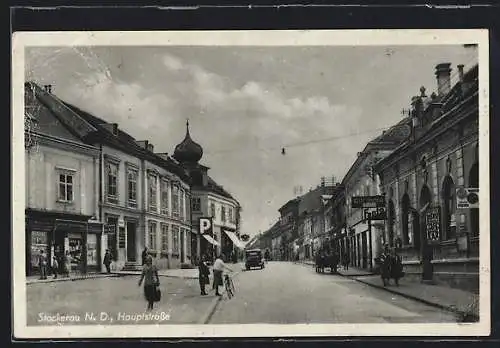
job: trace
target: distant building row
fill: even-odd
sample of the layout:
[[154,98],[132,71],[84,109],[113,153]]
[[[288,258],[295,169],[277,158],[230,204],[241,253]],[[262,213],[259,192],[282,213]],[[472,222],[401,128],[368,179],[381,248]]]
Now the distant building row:
[[[420,95],[413,97],[410,110],[402,120],[378,137],[369,142],[357,157],[340,184],[323,184],[303,195],[289,201],[281,208],[279,221],[260,238],[261,247],[272,250],[274,258],[289,260],[293,258],[310,259],[321,249],[335,250],[342,255],[348,255],[352,266],[367,269],[376,269],[376,260],[385,245],[397,248],[403,260],[408,277],[415,277],[424,281],[436,281],[471,290],[477,290],[479,286],[479,208],[457,207],[457,196],[466,189],[479,189],[478,108],[478,65],[465,72],[462,65],[457,66],[458,83],[451,87],[451,63],[436,65],[437,92],[427,96],[425,89],[421,88]],[[367,221],[365,209],[353,207],[354,196],[383,196],[380,219]]]
[[[113,270],[134,269],[140,266],[141,251],[147,246],[161,268],[175,268],[192,263],[203,253],[224,252],[231,253],[235,244],[223,231],[233,232],[232,237],[239,234],[240,205],[231,195],[207,175],[208,168],[198,163],[203,153],[201,147],[191,140],[188,127],[184,141],[176,147],[173,158],[164,153],[155,153],[153,145],[146,140],[138,141],[122,130],[114,123],[109,123],[58,98],[51,93],[50,86],[43,88],[30,81],[25,86],[26,253],[26,271],[28,275],[38,272],[37,256],[43,249],[49,256],[65,254],[72,260],[73,268],[89,271],[100,271],[105,250],[109,249],[113,256]],[[214,216],[214,238],[202,238],[197,232],[197,217],[208,215]]]

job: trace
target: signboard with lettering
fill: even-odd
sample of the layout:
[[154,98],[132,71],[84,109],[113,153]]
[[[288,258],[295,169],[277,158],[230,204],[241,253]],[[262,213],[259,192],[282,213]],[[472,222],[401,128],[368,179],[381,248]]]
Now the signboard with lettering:
[[352,199],[352,208],[374,208],[385,207],[385,200],[384,196],[380,195],[376,195],[378,196],[353,196]]
[[436,242],[440,240],[440,215],[441,217],[440,210],[440,206],[430,207],[426,212],[425,216],[426,226],[427,240],[430,242]]
[[202,235],[206,234],[212,236],[213,234],[213,230],[212,217],[200,217],[199,220],[199,233]]
[[386,210],[384,207],[380,207],[373,210],[372,211],[366,210],[364,212],[364,216],[365,220],[386,220]]
[[457,202],[457,209],[462,209],[479,208],[479,188],[468,188],[460,187],[462,188],[457,188],[456,192]]

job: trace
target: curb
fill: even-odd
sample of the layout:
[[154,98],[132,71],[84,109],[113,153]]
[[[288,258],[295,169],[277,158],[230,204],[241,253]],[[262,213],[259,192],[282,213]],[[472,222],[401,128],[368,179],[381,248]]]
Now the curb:
[[122,276],[122,275],[114,273],[110,274],[101,275],[89,276],[83,276],[68,278],[54,278],[43,280],[38,280],[26,281],[26,285],[40,284],[49,283],[61,282],[74,281],[92,279],[105,278],[118,277]]
[[[225,287],[222,288],[221,295],[223,296],[216,296],[212,302],[209,308],[206,312],[204,316],[202,316],[200,322],[199,320],[199,324],[208,324],[208,323],[215,312],[218,305],[226,292]],[[241,273],[243,271],[234,272],[234,273],[232,277],[233,279]]]
[[381,289],[386,291],[415,301],[447,311],[463,316],[470,315],[474,318],[478,318],[476,319],[479,320],[479,316],[475,314],[466,311],[462,311],[453,306],[445,305],[424,299],[402,292],[386,287],[368,282],[361,279],[357,279],[351,276],[351,278],[361,283],[371,286],[375,288]]
[[[176,278],[181,279],[194,279],[192,280],[198,279],[198,276],[180,276],[163,274],[159,274],[160,277]],[[134,276],[139,276],[142,274],[139,272],[120,272],[116,274],[118,274],[121,276],[131,276],[136,275]]]

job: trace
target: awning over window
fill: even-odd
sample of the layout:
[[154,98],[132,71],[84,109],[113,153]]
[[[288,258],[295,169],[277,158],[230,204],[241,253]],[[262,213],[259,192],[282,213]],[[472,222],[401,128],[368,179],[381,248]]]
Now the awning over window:
[[203,234],[203,236],[206,240],[212,244],[217,246],[218,245],[220,244],[213,238],[209,235],[205,234]]
[[243,249],[245,248],[245,244],[242,243],[238,238],[235,233],[227,230],[224,230],[224,231],[228,236],[231,240],[235,246],[241,249]]

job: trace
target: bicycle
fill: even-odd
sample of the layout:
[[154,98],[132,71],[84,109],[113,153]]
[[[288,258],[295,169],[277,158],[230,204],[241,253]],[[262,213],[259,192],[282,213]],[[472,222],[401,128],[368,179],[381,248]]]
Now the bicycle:
[[234,284],[231,277],[227,274],[225,274],[224,277],[224,283],[226,292],[228,296],[228,298],[234,297],[235,289]]

